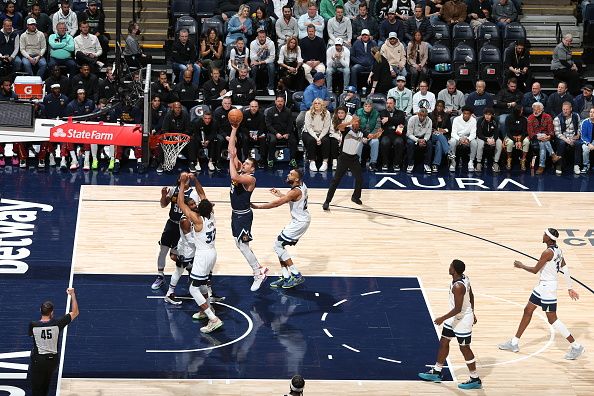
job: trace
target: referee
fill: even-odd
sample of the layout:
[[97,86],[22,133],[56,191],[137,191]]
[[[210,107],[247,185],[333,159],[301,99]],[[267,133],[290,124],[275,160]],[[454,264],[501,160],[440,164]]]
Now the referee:
[[31,363],[29,369],[28,376],[32,386],[32,396],[45,396],[49,393],[49,388],[53,374],[59,363],[58,346],[60,332],[73,320],[80,314],[74,288],[67,288],[67,294],[71,296],[72,302],[72,311],[58,319],[54,319],[54,304],[50,301],[44,302],[41,306],[41,320],[30,322],[29,329],[29,336],[34,337],[34,344],[31,356]]
[[338,129],[344,128],[342,143],[342,151],[338,158],[336,171],[328,191],[325,202],[322,206],[323,210],[329,210],[329,205],[342,178],[349,169],[355,178],[355,188],[350,201],[360,205],[362,204],[361,198],[362,186],[362,173],[360,164],[360,160],[357,153],[361,152],[363,143],[369,139],[377,139],[381,133],[371,134],[364,138],[360,126],[360,121],[357,116],[353,116],[350,126],[342,124],[338,126]]

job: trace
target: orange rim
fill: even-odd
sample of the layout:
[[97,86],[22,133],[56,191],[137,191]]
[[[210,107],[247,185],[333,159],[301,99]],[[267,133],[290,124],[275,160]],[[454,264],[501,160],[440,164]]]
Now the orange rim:
[[164,144],[171,144],[186,143],[190,141],[191,137],[188,135],[181,133],[164,133],[156,136],[159,136],[159,143]]

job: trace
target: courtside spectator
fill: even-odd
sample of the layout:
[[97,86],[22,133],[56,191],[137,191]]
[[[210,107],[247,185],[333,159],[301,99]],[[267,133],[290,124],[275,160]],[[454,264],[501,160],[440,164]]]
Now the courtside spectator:
[[395,8],[391,8],[388,12],[386,19],[382,19],[379,27],[379,31],[378,44],[382,45],[388,41],[389,37],[393,37],[392,33],[394,33],[400,42],[404,43],[405,39],[405,27],[402,21],[396,18],[396,13]]
[[415,162],[414,160],[417,149],[424,152],[423,166],[425,173],[431,173],[431,161],[433,148],[431,143],[432,127],[432,122],[428,115],[427,109],[421,108],[417,114],[413,116],[408,120],[407,133],[407,167],[406,172],[410,173],[414,170]]
[[231,48],[228,65],[229,73],[229,80],[234,79],[240,66],[246,67],[249,71],[249,59],[250,57],[249,48],[246,47],[245,43],[245,39],[242,37],[238,37],[235,42],[233,48]]
[[23,19],[21,13],[15,10],[15,3],[11,1],[7,3],[4,10],[0,15],[0,20],[4,21],[6,20],[10,20],[14,29],[20,31],[23,27]]
[[458,115],[461,113],[461,109],[465,106],[465,98],[464,93],[457,89],[457,85],[455,80],[448,80],[446,84],[446,88],[443,89],[438,93],[437,100],[443,100],[445,104],[445,111],[453,117]]
[[138,41],[138,38],[141,33],[140,25],[132,21],[128,25],[128,35],[125,41],[126,46],[123,52],[124,57],[129,66],[136,67],[143,67],[152,61],[151,56],[144,53]]
[[69,75],[73,76],[76,71],[76,64],[74,60],[74,42],[73,37],[66,32],[66,24],[63,22],[59,22],[57,26],[57,33],[50,35],[48,42],[50,49],[50,60],[48,65],[51,69],[54,65],[65,66]]
[[17,55],[19,54],[20,40],[18,32],[13,29],[12,21],[6,18],[3,22],[3,26],[0,32],[0,66],[3,72],[3,75],[8,75],[14,73],[12,72],[20,71],[22,63],[21,58]]
[[287,89],[298,90],[303,86],[303,81],[305,76],[303,67],[303,60],[300,47],[299,48],[297,37],[293,36],[287,39],[286,44],[280,47],[278,60],[279,72],[279,76]]
[[35,19],[37,24],[37,29],[43,33],[47,39],[52,30],[52,21],[46,13],[42,11],[41,7],[38,3],[34,3],[31,8],[31,11],[29,15],[27,15],[27,25],[28,23],[28,19],[31,18]]
[[354,42],[351,52],[351,68],[350,85],[358,87],[358,78],[361,73],[370,73],[374,63],[374,59],[370,49],[377,46],[376,42],[371,39],[369,30],[365,29],[361,31],[361,38]]
[[[549,114],[544,112],[544,105],[539,102],[532,103],[532,112],[527,120],[527,137],[521,134],[514,136],[506,136],[504,142],[507,153],[507,170],[511,169],[512,160],[511,155],[513,148],[522,149],[524,159],[525,157],[524,152],[528,152],[530,145],[530,140],[538,145],[539,151],[539,162],[536,174],[543,174],[545,167],[545,162],[548,154],[550,154],[554,164],[560,159],[555,153],[551,144],[555,137],[553,119]],[[534,167],[534,158],[532,168]]]
[[333,17],[328,20],[327,24],[328,38],[328,46],[330,47],[336,43],[336,39],[341,38],[342,40],[342,45],[349,47],[351,46],[352,36],[352,25],[351,20],[344,16],[344,7],[340,5],[336,7],[336,13]]
[[499,162],[503,147],[500,132],[499,124],[494,116],[494,110],[491,108],[486,108],[483,116],[477,119],[477,132],[476,139],[471,141],[471,161],[473,160],[472,156],[474,152],[476,156],[476,171],[481,172],[483,168],[483,157],[485,150],[489,152],[489,155],[493,155],[493,164],[492,169],[495,173],[500,171],[498,162]]
[[435,107],[436,102],[436,98],[434,94],[427,89],[429,89],[429,85],[427,81],[421,81],[419,84],[419,90],[413,95],[412,100],[412,110],[413,114],[417,114],[421,108],[425,108],[428,112],[432,112]]
[[[364,137],[368,140],[363,143],[369,145],[370,149],[370,155],[369,170],[373,172],[378,171],[377,164],[379,153],[379,136],[381,136],[381,126],[379,116],[379,112],[375,109],[371,100],[367,99],[364,103],[362,108],[357,110],[356,115],[360,120],[360,127]],[[363,153],[359,153],[360,160]]]
[[89,33],[89,23],[83,20],[80,24],[80,34],[74,38],[75,54],[75,58],[78,64],[88,64],[96,74],[100,69],[104,64],[99,59],[102,54],[102,48],[97,37],[94,35]]
[[352,33],[353,41],[361,39],[361,35],[363,30],[367,30],[371,40],[379,39],[379,30],[378,23],[373,17],[369,15],[367,3],[362,1],[359,5],[359,13],[357,17],[352,20]]
[[292,8],[288,5],[284,5],[282,8],[282,17],[277,20],[275,24],[275,28],[278,48],[285,44],[290,37],[298,37],[299,33],[298,23],[296,19],[292,15]]
[[194,105],[194,101],[198,99],[199,91],[199,87],[193,83],[192,78],[192,70],[186,70],[183,75],[183,78],[174,86],[173,91],[176,96],[177,101],[181,102],[188,110]]
[[202,67],[208,71],[214,68],[220,69],[223,65],[224,49],[223,43],[215,28],[209,28],[205,36],[200,41],[200,50],[199,54]]
[[406,87],[406,78],[403,76],[398,76],[396,79],[396,87],[392,88],[388,91],[387,98],[394,98],[395,104],[396,109],[403,111],[408,119],[412,115],[413,103],[413,94],[411,90]]
[[[473,160],[477,154],[472,152],[473,145],[471,143],[476,137],[477,122],[470,108],[465,106],[462,110],[462,114],[454,118],[452,124],[451,137],[449,141],[450,149],[449,154],[450,164],[449,171],[454,172],[456,168],[456,156],[459,149],[470,152],[470,159],[468,165],[468,171],[474,171],[474,162]],[[478,146],[474,145],[475,149]]]
[[594,108],[590,109],[589,118],[582,121],[581,128],[581,141],[577,144],[581,144],[582,150],[582,164],[583,166],[581,172],[583,174],[587,174],[590,170],[590,155],[592,151],[594,151],[593,129],[594,125]]
[[[310,171],[318,171],[325,172],[328,168],[328,161],[330,153],[330,133],[332,126],[332,117],[323,100],[317,97],[313,102],[311,107],[306,113],[304,121],[304,126],[302,136],[303,143],[306,149],[308,163]],[[316,162],[321,156],[322,164],[318,170]]]
[[252,21],[249,15],[250,10],[248,5],[242,4],[239,8],[238,12],[229,20],[227,30],[227,36],[225,42],[226,45],[231,45],[237,41],[240,37],[246,42],[248,37],[251,37],[252,33]]
[[69,0],[62,0],[61,3],[60,8],[57,12],[53,14],[52,19],[52,28],[53,32],[58,32],[58,25],[61,21],[65,24],[67,33],[73,37],[76,33],[78,29],[78,18],[75,12],[70,9],[70,4]]
[[194,84],[199,84],[201,69],[198,63],[198,57],[195,43],[189,40],[189,31],[186,29],[181,29],[178,34],[178,38],[173,43],[171,54],[171,58],[173,74],[177,79],[178,82],[182,81],[185,71],[189,69],[192,71],[192,80]]
[[300,113],[297,117],[296,122],[297,130],[298,134],[302,133],[305,114],[312,106],[314,99],[319,98],[327,102],[325,107],[330,108],[330,98],[328,90],[325,83],[325,76],[323,72],[318,72],[313,76],[313,80],[304,91],[303,98],[300,107]]
[[251,78],[255,81],[258,73],[260,70],[267,72],[267,89],[269,95],[274,95],[274,91],[276,71],[275,65],[276,51],[273,41],[267,36],[266,31],[263,27],[258,27],[257,38],[251,42],[250,47]]
[[502,88],[497,94],[494,99],[494,106],[498,115],[498,118],[503,135],[507,133],[507,125],[505,121],[508,115],[511,114],[516,106],[521,106],[521,103],[523,95],[517,88],[517,80],[513,77],[508,80],[506,88]]
[[[361,106],[361,100],[357,92],[355,87],[351,86],[347,86],[342,94],[340,95],[338,100],[339,106],[344,107],[349,115],[354,115]],[[336,156],[332,158],[337,158]]]
[[557,91],[550,95],[546,103],[545,111],[553,117],[561,113],[563,103],[568,102],[573,102],[574,98],[568,91],[566,82],[560,81],[557,87]]
[[[391,76],[394,80],[398,76],[407,76],[406,61],[406,51],[404,46],[395,32],[390,32],[388,39],[381,47],[381,55],[387,59],[389,66]],[[389,89],[394,84],[390,84],[390,87],[386,87]]]
[[506,25],[517,20],[518,14],[517,10],[513,2],[506,0],[499,0],[492,6],[492,18],[500,29],[500,36],[503,37],[504,30]]
[[314,26],[315,30],[315,35],[323,39],[323,34],[325,25],[325,21],[318,13],[317,3],[313,2],[309,4],[307,13],[299,17],[298,21],[299,35],[300,40],[304,38],[308,35],[308,26]]
[[[505,129],[502,126],[500,121],[500,130],[504,137],[505,136],[504,143],[506,147],[507,158],[506,169],[511,171],[512,163],[512,153],[514,148],[522,151],[522,156],[520,160],[521,171],[526,171],[526,159],[530,146],[529,136],[527,123],[527,119],[522,115],[523,109],[521,105],[515,105],[512,109],[512,111],[505,120]],[[535,108],[533,104],[533,113]],[[507,134],[503,135],[503,131]]]
[[[556,154],[561,158],[556,163],[556,174],[561,175],[565,164],[571,168],[571,160],[573,157],[574,165],[574,170],[576,174],[580,174],[580,163],[582,152],[580,141],[580,117],[578,113],[574,112],[570,102],[565,102],[562,107],[562,112],[553,118],[553,122],[555,133],[555,140]],[[570,154],[573,150],[573,155]]]
[[265,124],[267,132],[267,146],[265,152],[267,160],[267,167],[271,169],[274,165],[275,154],[278,144],[283,142],[288,145],[290,156],[290,160],[289,165],[296,168],[297,164],[295,159],[297,152],[297,139],[293,130],[293,126],[292,113],[290,109],[286,107],[286,102],[285,97],[281,95],[277,95],[275,99],[274,105],[265,111]]
[[531,88],[531,90],[523,95],[522,102],[523,112],[525,116],[529,116],[532,112],[532,103],[539,102],[546,106],[548,96],[541,90],[541,86],[539,82],[533,82]]
[[[98,0],[88,0],[87,7],[82,13],[78,14],[78,21],[87,21],[89,25],[89,30],[90,34],[95,35],[99,41],[102,49],[102,55],[98,58],[102,61],[105,62],[107,58],[107,53],[109,49],[109,38],[105,28],[105,15],[102,9],[98,7]],[[39,21],[38,24],[42,24]]]
[[444,3],[441,9],[440,14],[440,19],[445,22],[450,26],[466,20],[467,14],[467,6],[464,0],[451,0]]
[[360,1],[358,0],[348,0],[344,2],[344,7],[345,17],[346,17],[351,20],[355,19],[359,14],[359,9]]
[[22,57],[22,67],[24,72],[28,75],[36,75],[43,78],[45,75],[47,67],[47,62],[45,58],[47,47],[45,35],[37,29],[36,19],[30,18],[27,21],[27,29],[21,34],[19,39],[20,43],[20,50]]
[[346,89],[349,83],[350,77],[350,50],[343,45],[343,39],[339,37],[335,39],[334,45],[329,46],[326,52],[326,79],[328,90],[333,91],[333,76],[335,73],[342,76],[343,84],[343,89]]
[[492,94],[485,91],[486,87],[486,83],[482,80],[478,80],[475,85],[475,91],[470,93],[466,98],[465,101],[466,106],[468,106],[473,110],[473,114],[477,117],[479,117],[483,115],[484,110],[488,107],[492,108],[494,105],[494,99]]
[[379,113],[380,121],[383,133],[380,139],[380,156],[382,159],[382,171],[392,170],[399,171],[402,163],[406,144],[406,116],[403,111],[396,109],[394,98],[388,98],[386,102],[386,108]]
[[518,89],[523,92],[527,89],[525,88],[530,85],[531,81],[530,62],[530,54],[526,47],[526,43],[523,41],[519,41],[506,49],[504,57],[505,62],[504,65],[506,80],[510,78],[515,77],[518,83]]
[[582,93],[573,99],[573,107],[574,111],[580,115],[580,119],[584,119],[589,118],[589,114],[590,110],[593,106],[594,102],[592,93],[594,88],[591,84],[587,84],[582,87]]
[[320,5],[320,14],[326,22],[332,18],[336,15],[336,8],[344,6],[343,0],[321,0]]
[[576,63],[573,59],[571,48],[573,38],[571,34],[565,34],[559,44],[554,48],[551,65],[551,69],[556,79],[566,82],[569,91],[572,95],[576,95],[579,93],[580,85],[580,77],[578,65]]
[[299,43],[303,60],[303,67],[306,80],[311,84],[313,82],[312,73],[325,73],[326,67],[323,62],[326,60],[326,46],[322,38],[318,37],[315,33],[315,27],[312,25],[307,27],[307,36],[301,39]]
[[431,168],[432,173],[437,173],[441,164],[443,156],[449,154],[449,148],[448,137],[450,134],[451,126],[450,119],[450,115],[445,112],[445,103],[441,100],[437,100],[434,111],[429,114],[432,122],[432,133],[431,140],[434,150],[434,156]]
[[[370,94],[380,93],[386,95],[388,91],[393,85],[393,80],[396,76],[397,72],[394,71],[394,67],[390,65],[387,59],[381,52],[379,47],[373,47],[371,51],[374,59],[374,63],[372,67],[372,70],[368,78],[368,83],[371,87]],[[402,70],[406,71],[403,66]]]
[[423,7],[421,3],[420,4],[415,5],[414,12],[414,17],[408,18],[405,22],[405,41],[408,42],[412,41],[414,39],[414,35],[417,31],[421,32],[423,42],[430,42],[433,37],[433,28],[428,18],[424,16],[424,11]]

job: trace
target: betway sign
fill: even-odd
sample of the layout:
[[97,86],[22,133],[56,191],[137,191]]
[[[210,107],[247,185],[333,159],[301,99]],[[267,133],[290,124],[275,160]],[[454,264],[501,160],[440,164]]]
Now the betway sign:
[[142,139],[142,130],[140,125],[122,125],[109,123],[74,122],[70,119],[67,123],[55,126],[50,129],[50,141],[55,142],[78,143],[126,146],[140,146]]

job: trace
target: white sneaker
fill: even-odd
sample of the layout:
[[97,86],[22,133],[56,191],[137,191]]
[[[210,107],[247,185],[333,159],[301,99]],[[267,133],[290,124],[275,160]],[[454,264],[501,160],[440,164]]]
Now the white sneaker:
[[315,161],[310,161],[310,167],[309,167],[311,171],[317,171],[317,169]]
[[200,172],[201,171],[201,167],[199,162],[197,162],[194,169],[195,169],[196,172]]
[[450,162],[449,171],[451,172],[455,172],[456,168],[456,161],[455,159],[451,159]]
[[70,170],[77,170],[79,166],[79,165],[78,161],[74,160],[75,161],[72,161],[70,166]]
[[[205,311],[200,311],[194,314],[193,313],[192,319],[195,320],[202,320],[207,319],[207,315],[203,312]],[[215,313],[215,311],[213,307],[211,305],[210,307],[212,312]]]
[[474,167],[474,163],[471,159],[471,161],[469,161],[468,166],[468,170],[469,172],[473,172],[475,170]]
[[87,158],[85,158],[83,166],[83,170],[87,171],[90,170],[90,160]]
[[414,165],[408,165],[406,171],[407,173],[411,173],[413,171],[414,167]]
[[38,163],[38,168],[45,168],[45,160],[41,159],[40,159]]
[[511,351],[515,353],[519,352],[519,345],[513,345],[511,340],[509,340],[502,344],[499,344],[498,347],[501,350],[506,350]]
[[323,172],[327,171],[328,167],[328,165],[327,161],[323,161],[322,165],[320,166],[319,171]]
[[336,170],[337,168],[337,159],[333,159],[332,162],[332,170]]
[[215,169],[215,167],[213,163],[211,162],[213,161],[209,161],[208,163],[208,167],[209,171],[214,171]]
[[583,345],[581,345],[577,348],[571,347],[569,351],[565,354],[565,359],[570,360],[574,360],[576,359],[584,353],[585,349]]
[[425,163],[424,168],[425,173],[431,173],[432,171],[430,166],[426,164]]
[[19,167],[21,168],[25,168],[27,167],[27,163],[26,160],[20,160],[19,163]]
[[574,165],[574,173],[577,175],[581,173],[581,170],[579,165]]
[[250,289],[252,292],[256,291],[261,287],[262,283],[266,280],[267,276],[268,269],[267,267],[260,269],[260,274],[258,275],[254,275],[254,280]]
[[52,167],[56,166],[56,164],[55,155],[53,154],[49,154],[49,165]]
[[182,300],[178,299],[173,292],[172,294],[167,295],[164,300],[168,303],[174,305],[180,305],[182,304]]
[[203,333],[209,333],[219,328],[223,325],[223,321],[222,321],[217,317],[214,318],[216,319],[209,320],[208,324],[199,330]]

